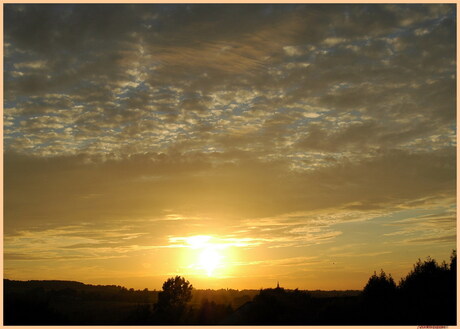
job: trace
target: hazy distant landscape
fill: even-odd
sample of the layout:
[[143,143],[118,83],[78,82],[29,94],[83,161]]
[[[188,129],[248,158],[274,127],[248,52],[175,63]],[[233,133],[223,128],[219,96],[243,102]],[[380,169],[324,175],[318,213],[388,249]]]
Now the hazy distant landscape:
[[291,290],[280,287],[257,290],[237,290],[231,289],[209,290],[195,290],[187,280],[178,276],[166,280],[161,291],[136,290],[114,285],[90,285],[72,281],[24,281],[4,280],[5,325],[138,325],[171,324],[189,325],[204,324],[262,325],[418,325],[423,324],[456,325],[456,255],[454,251],[449,264],[445,263],[439,264],[434,260],[418,261],[411,272],[396,285],[392,277],[384,272],[372,275],[363,290],[333,291],[315,291]]

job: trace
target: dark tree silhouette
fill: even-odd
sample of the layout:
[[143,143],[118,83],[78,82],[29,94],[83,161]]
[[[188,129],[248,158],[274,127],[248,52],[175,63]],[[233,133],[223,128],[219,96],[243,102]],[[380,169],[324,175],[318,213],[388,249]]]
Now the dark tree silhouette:
[[370,277],[366,285],[363,290],[363,296],[370,298],[387,299],[393,297],[396,291],[396,285],[391,275],[391,274],[387,276],[385,272],[382,269],[379,276],[377,276],[376,272]]
[[164,282],[162,287],[163,291],[160,292],[158,298],[158,304],[167,306],[176,307],[181,307],[191,300],[193,286],[187,281],[183,277],[177,276],[175,278],[171,278]]
[[451,324],[455,323],[456,295],[456,251],[454,250],[451,256],[451,263],[449,267],[444,261],[440,266],[434,259],[429,257],[423,262],[419,259],[407,276],[401,279],[399,284],[400,296],[401,301],[408,306],[405,312],[407,324],[416,324],[410,320],[418,316],[419,324]]
[[394,280],[382,270],[380,275],[372,274],[363,290],[362,308],[364,315],[365,324],[371,324],[430,325],[434,324],[441,325],[450,325],[456,323],[456,251],[454,250],[451,256],[451,262],[449,266],[444,262],[440,265],[433,259],[429,257],[425,261],[419,260],[405,277],[401,279],[397,287]]
[[377,275],[376,272],[371,276],[363,290],[363,308],[365,311],[366,322],[370,324],[386,324],[394,322],[395,311],[394,304],[397,288],[391,274],[387,276],[385,272],[382,269],[380,275]]
[[448,290],[447,286],[449,274],[449,268],[446,263],[439,265],[435,260],[428,257],[426,261],[422,261],[419,259],[407,276],[400,281],[399,286],[401,292],[412,297],[413,301],[415,302],[421,298],[426,299],[431,299],[436,296],[441,295]]
[[449,267],[451,272],[456,274],[457,268],[457,257],[456,250],[453,250],[450,258],[451,260],[450,267]]
[[184,322],[187,315],[186,305],[191,299],[193,286],[182,277],[176,276],[165,281],[162,287],[163,290],[158,294],[158,302],[156,305],[156,309],[159,323],[172,323],[176,324]]

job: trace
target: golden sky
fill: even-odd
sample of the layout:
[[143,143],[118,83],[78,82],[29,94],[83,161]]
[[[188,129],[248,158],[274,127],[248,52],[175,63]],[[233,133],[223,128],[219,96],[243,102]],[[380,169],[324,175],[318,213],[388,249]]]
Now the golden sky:
[[417,259],[429,256],[446,261],[456,244],[456,4],[394,5],[243,4],[223,5],[168,4],[160,5],[45,5],[5,4],[4,9],[4,278],[23,280],[56,279],[156,289],[170,276],[183,275],[197,288],[258,288],[276,286],[277,281],[286,288],[315,289],[361,289],[373,272],[383,269],[397,280],[411,269]]

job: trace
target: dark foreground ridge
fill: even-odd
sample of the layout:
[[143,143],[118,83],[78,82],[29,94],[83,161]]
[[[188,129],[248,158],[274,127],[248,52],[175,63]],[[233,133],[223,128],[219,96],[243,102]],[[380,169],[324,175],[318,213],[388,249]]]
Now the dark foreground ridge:
[[177,276],[166,281],[161,291],[135,290],[113,285],[89,285],[72,281],[22,281],[4,280],[4,325],[148,325],[161,324],[196,325],[331,325],[456,325],[456,254],[454,250],[449,264],[443,262],[440,266],[434,259],[420,260],[415,264],[412,271],[396,285],[392,277],[382,271],[371,276],[362,291],[316,291],[290,290],[281,288],[254,290],[197,290],[184,278]]

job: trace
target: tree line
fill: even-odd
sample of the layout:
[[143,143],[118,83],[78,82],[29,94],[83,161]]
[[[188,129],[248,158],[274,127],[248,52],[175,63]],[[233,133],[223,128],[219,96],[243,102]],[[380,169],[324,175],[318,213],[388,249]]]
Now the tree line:
[[[239,325],[456,325],[456,251],[453,251],[449,263],[443,262],[439,264],[435,259],[418,260],[410,272],[397,283],[391,276],[382,270],[371,275],[361,292],[323,293],[279,288],[240,292],[236,290],[206,290],[196,291],[188,280],[179,275],[165,280],[161,291],[137,290],[116,286],[90,286],[79,283],[72,285],[36,281],[26,284],[5,280],[4,311],[4,321],[6,325],[54,325],[58,324],[87,325],[153,325],[157,324],[194,325],[206,324],[223,325],[228,324]],[[72,319],[71,314],[81,315]]]
[[397,323],[402,325],[427,324],[456,324],[457,257],[455,249],[451,254],[450,265],[445,262],[438,264],[436,260],[429,257],[424,261],[419,259],[411,271],[396,284],[393,278],[382,270],[378,276],[375,272],[369,279],[363,290],[364,305],[365,313],[368,319],[384,324]]

